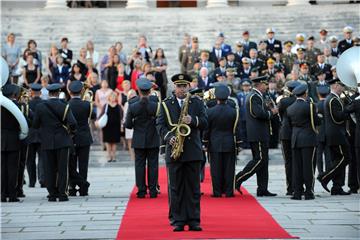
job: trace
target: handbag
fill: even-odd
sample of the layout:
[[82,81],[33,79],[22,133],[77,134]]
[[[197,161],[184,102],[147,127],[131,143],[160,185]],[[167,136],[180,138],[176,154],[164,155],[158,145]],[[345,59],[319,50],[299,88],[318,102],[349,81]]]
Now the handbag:
[[107,103],[105,109],[104,113],[95,123],[96,126],[101,129],[103,128],[107,125],[108,119],[107,110],[108,112],[108,105]]

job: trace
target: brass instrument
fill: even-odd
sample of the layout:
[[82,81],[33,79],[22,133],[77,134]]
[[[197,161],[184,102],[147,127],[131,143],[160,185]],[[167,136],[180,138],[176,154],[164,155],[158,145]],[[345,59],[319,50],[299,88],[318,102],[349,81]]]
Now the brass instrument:
[[281,90],[283,90],[283,94],[278,96],[275,101],[276,104],[279,104],[282,98],[285,98],[291,96],[291,93],[287,87],[286,86]]
[[88,83],[85,82],[84,84],[84,88],[82,90],[81,94],[81,98],[82,100],[92,102],[93,98],[93,92],[91,91],[89,86]]
[[183,104],[179,118],[178,123],[174,128],[175,134],[175,142],[172,148],[171,157],[175,160],[179,159],[183,151],[183,147],[185,138],[186,137],[191,134],[191,129],[188,125],[183,122],[183,118],[188,115],[189,102],[191,95],[191,93],[187,93],[186,97]]
[[19,102],[27,104],[29,103],[31,96],[30,90],[23,87],[20,87],[20,95],[18,97]]

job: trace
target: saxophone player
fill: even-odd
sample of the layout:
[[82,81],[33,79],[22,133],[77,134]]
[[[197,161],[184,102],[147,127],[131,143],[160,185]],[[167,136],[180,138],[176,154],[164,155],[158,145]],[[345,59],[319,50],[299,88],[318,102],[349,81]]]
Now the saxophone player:
[[[183,74],[177,74],[172,77],[172,80],[175,85],[175,90],[174,95],[169,97],[163,101],[157,121],[157,128],[161,138],[166,142],[165,158],[168,172],[169,189],[170,221],[174,227],[173,231],[177,232],[184,231],[184,226],[189,225],[189,231],[201,231],[200,222],[200,168],[203,157],[202,146],[200,136],[200,130],[206,129],[207,125],[207,116],[203,102],[198,98],[194,96],[189,97],[189,87],[191,80],[190,76]],[[185,134],[182,130],[187,129]],[[182,146],[178,147],[182,141]]]

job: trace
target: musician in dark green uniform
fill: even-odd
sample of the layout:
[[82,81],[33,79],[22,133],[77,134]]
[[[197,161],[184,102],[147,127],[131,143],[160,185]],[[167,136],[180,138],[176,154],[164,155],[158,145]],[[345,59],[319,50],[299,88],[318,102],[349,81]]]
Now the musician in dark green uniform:
[[217,101],[217,105],[211,108],[207,109],[208,119],[208,128],[204,133],[203,142],[209,153],[211,168],[211,172],[213,192],[212,197],[222,197],[223,192],[226,197],[234,197],[234,181],[236,156],[239,148],[240,141],[239,118],[239,109],[232,106],[227,102],[230,94],[229,88],[225,85],[221,85],[215,87],[215,94]]
[[[318,131],[316,128],[320,123],[317,113],[316,106],[312,102],[307,100],[307,93],[308,87],[305,83],[298,86],[293,90],[293,94],[296,95],[296,100],[292,105],[288,107],[287,112],[290,127],[292,127],[292,134],[291,143],[293,160],[292,169],[292,176],[294,193],[291,199],[296,200],[300,200],[303,193],[305,193],[305,200],[310,200],[315,198],[314,191],[314,178],[316,163],[316,157],[317,135]],[[304,184],[305,186],[305,192],[304,190]]]
[[[207,116],[203,102],[198,97],[189,95],[189,85],[191,81],[190,76],[183,74],[176,74],[171,78],[175,85],[175,91],[173,95],[163,101],[161,108],[159,117],[157,119],[157,126],[160,136],[166,143],[165,157],[168,173],[170,204],[170,210],[171,222],[174,227],[174,231],[184,231],[184,226],[188,225],[190,231],[201,231],[200,222],[200,169],[203,158],[202,144],[200,137],[200,131],[206,129],[207,125]],[[178,133],[182,131],[183,137]]]

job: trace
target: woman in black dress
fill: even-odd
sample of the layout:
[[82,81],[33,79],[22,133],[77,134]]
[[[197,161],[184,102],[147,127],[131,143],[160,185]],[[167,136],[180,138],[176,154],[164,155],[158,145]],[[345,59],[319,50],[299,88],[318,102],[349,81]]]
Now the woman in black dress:
[[29,88],[29,85],[33,83],[38,83],[40,79],[40,69],[37,64],[36,66],[34,63],[34,59],[33,55],[29,54],[28,56],[27,54],[26,60],[27,64],[24,67],[23,73],[24,85],[25,88]]
[[120,59],[118,55],[114,55],[108,66],[107,66],[105,70],[106,74],[106,78],[109,84],[109,87],[113,90],[115,90],[117,85],[118,71],[118,66],[120,63]]
[[159,89],[161,94],[161,98],[162,100],[166,98],[167,86],[168,83],[166,71],[167,67],[167,60],[164,54],[164,52],[162,48],[158,48],[156,51],[154,59],[153,64],[155,68],[155,77],[156,81],[155,82]]
[[102,129],[103,137],[103,142],[105,143],[109,159],[108,162],[115,162],[116,152],[116,144],[120,142],[120,138],[121,124],[123,116],[123,112],[121,107],[118,103],[117,93],[113,92],[109,95],[107,104],[104,106],[103,113],[105,113],[106,112],[108,116],[108,120],[106,126]]

